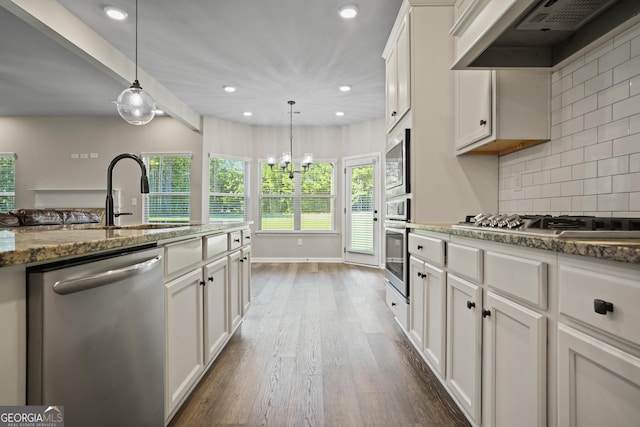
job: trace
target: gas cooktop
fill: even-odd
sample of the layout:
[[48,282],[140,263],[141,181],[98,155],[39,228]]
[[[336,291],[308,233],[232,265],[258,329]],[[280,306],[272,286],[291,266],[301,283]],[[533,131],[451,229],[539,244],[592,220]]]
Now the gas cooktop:
[[583,216],[569,216],[501,214],[479,214],[474,216],[467,216],[465,220],[451,227],[459,229],[485,230],[526,235],[565,238],[614,239],[640,238],[640,218],[626,218]]

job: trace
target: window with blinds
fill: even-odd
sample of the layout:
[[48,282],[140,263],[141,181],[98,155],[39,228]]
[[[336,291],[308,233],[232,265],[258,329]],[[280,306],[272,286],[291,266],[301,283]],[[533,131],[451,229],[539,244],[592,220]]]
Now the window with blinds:
[[143,197],[143,222],[148,223],[188,223],[190,219],[190,189],[191,154],[154,154],[152,155],[143,155],[143,159],[146,165],[149,179],[149,193]]
[[0,212],[5,213],[15,208],[15,153],[0,153]]
[[229,222],[246,221],[248,218],[249,184],[249,174],[250,162],[243,160],[211,156],[209,164],[209,222]]
[[290,179],[288,174],[282,172],[280,168],[271,168],[265,163],[261,163],[260,220],[260,229],[266,231],[335,231],[335,168],[332,162],[319,162],[313,164],[306,173],[294,173],[294,178]]

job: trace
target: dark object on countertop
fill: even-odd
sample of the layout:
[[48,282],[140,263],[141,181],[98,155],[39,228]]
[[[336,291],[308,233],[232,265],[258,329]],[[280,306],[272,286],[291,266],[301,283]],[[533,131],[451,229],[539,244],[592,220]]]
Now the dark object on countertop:
[[6,214],[0,214],[0,227],[36,226],[41,225],[54,225],[71,224],[94,223],[100,223],[102,220],[101,209],[15,209]]
[[51,209],[17,209],[8,212],[19,219],[21,225],[29,226],[34,225],[56,225],[63,224],[63,220],[62,216],[58,211]]
[[20,226],[20,222],[18,218],[17,217],[7,213],[0,213],[0,227],[16,227]]

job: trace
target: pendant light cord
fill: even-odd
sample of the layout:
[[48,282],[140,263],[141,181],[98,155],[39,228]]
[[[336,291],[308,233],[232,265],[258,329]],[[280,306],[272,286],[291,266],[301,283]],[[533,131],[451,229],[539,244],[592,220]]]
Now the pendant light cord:
[[135,17],[135,79],[137,82],[138,78],[138,64],[137,66],[138,60],[138,0],[136,0],[135,5],[135,12],[136,10]]

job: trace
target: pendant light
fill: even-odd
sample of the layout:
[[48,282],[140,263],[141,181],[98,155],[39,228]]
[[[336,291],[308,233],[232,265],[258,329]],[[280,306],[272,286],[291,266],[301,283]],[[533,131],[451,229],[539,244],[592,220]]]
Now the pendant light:
[[144,125],[150,122],[155,117],[156,104],[153,98],[147,92],[143,91],[138,79],[138,0],[135,3],[136,10],[135,17],[135,79],[131,86],[121,92],[116,101],[117,109],[121,117],[129,123],[135,125]]
[[[302,171],[298,171],[294,170],[292,158],[293,148],[293,106],[296,102],[291,100],[287,102],[290,106],[290,137],[289,135],[290,143],[290,151],[282,153],[279,165],[282,171],[283,172],[288,173],[290,179],[293,179],[295,173],[305,173],[313,162],[313,157],[312,153],[304,153],[303,158],[301,163]],[[273,169],[276,163],[276,159],[275,155],[267,155],[267,164]]]

